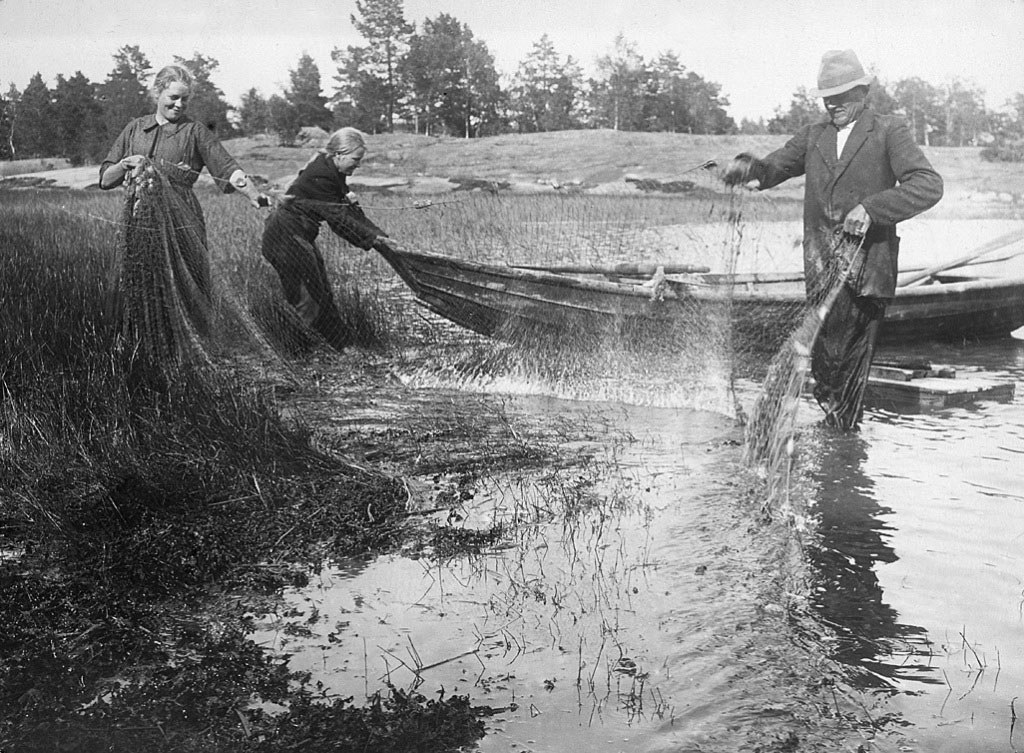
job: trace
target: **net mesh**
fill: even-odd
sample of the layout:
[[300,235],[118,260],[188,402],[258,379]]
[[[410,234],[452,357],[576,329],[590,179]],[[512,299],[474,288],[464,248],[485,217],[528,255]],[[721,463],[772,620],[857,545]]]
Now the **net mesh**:
[[[272,369],[279,376],[288,372],[286,362],[280,358],[281,350],[266,335],[280,332],[288,325],[301,334],[301,326],[293,312],[283,305],[272,306],[273,326],[259,326],[249,303],[240,297],[240,290],[211,273],[210,254],[205,220],[200,204],[188,185],[180,181],[181,169],[146,159],[126,182],[118,245],[118,288],[123,336],[142,365],[165,377],[182,368],[204,368],[229,365],[236,368],[245,363],[265,371]],[[265,313],[264,325],[270,324]]]
[[858,260],[863,240],[839,233],[833,236],[830,255],[825,268],[808,291],[807,302],[788,329],[789,333],[770,361],[745,429],[744,457],[748,464],[763,469],[766,481],[765,503],[787,503],[798,428],[797,420],[801,398],[812,369],[812,356],[819,345],[821,332]]
[[126,192],[121,239],[121,284],[125,330],[142,356],[164,368],[240,361],[283,369],[298,356],[356,345],[387,350],[396,375],[412,385],[541,392],[564,396],[712,410],[746,420],[746,460],[766,473],[769,499],[784,491],[811,352],[823,318],[846,276],[854,247],[840,237],[835,244],[835,261],[808,299],[791,230],[800,206],[722,187],[714,174],[703,172],[668,188],[650,180],[627,196],[578,191],[530,196],[494,190],[487,185],[437,198],[368,193],[361,204],[291,200],[280,202],[261,226],[242,202],[207,202],[209,232],[198,202],[156,163],[146,163]]
[[[463,325],[458,331],[433,330],[445,357],[411,362],[404,376],[416,384],[457,384],[462,388],[544,391],[571,397],[698,407],[734,414],[728,297],[715,291],[692,269],[733,269],[734,239],[725,231],[736,201],[695,183],[687,194],[610,196],[588,194],[512,196],[482,192],[425,209],[416,219],[377,200],[367,200],[392,234],[387,243],[399,253],[408,250],[472,260],[479,268],[383,254],[395,267],[426,310]],[[466,338],[467,329],[489,337]]]

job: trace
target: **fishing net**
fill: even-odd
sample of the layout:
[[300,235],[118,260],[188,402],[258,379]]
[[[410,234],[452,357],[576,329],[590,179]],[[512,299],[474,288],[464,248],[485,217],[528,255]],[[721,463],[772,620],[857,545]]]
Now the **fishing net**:
[[532,196],[480,191],[452,197],[417,209],[375,195],[364,200],[364,206],[390,233],[376,251],[396,272],[403,286],[428,313],[431,359],[411,359],[403,374],[411,383],[474,389],[541,392],[577,398],[705,408],[734,414],[728,295],[720,295],[698,275],[699,270],[732,270],[735,239],[728,230],[735,201],[694,181],[686,192],[626,196],[577,193]]
[[203,211],[180,167],[146,159],[126,182],[119,234],[117,267],[122,333],[137,362],[155,374],[167,376],[182,368],[194,369],[228,365],[236,369],[246,363],[264,373],[273,369],[279,376],[288,374],[287,364],[281,357],[283,342],[274,343],[267,337],[290,327],[293,341],[302,338],[302,324],[288,306],[278,305],[263,309],[264,325],[273,318],[274,326],[260,326],[253,314],[251,302],[243,299],[240,290],[211,272],[211,257]]
[[[802,243],[792,218],[800,215],[799,201],[781,205],[762,195],[723,190],[714,175],[674,195],[505,197],[485,193],[429,208],[416,228],[385,221],[394,238],[376,247],[424,308],[455,324],[453,339],[432,342],[432,358],[415,362],[407,377],[416,384],[509,391],[541,388],[563,396],[711,410],[731,414],[745,423],[744,459],[765,478],[765,506],[785,497],[790,481],[800,405],[806,401],[813,352],[824,358],[820,335],[823,327],[842,328],[848,316],[828,316],[853,300],[844,286],[858,258],[859,240],[836,232],[831,238],[831,256],[808,290],[802,275]],[[550,278],[564,273],[584,282],[555,284]],[[374,209],[381,215],[402,214],[384,203]],[[458,260],[440,261],[427,255],[455,256]],[[859,407],[861,394],[848,399]]]
[[490,184],[430,197],[366,193],[359,204],[290,199],[278,203],[264,223],[253,222],[248,207],[207,209],[215,242],[209,245],[203,215],[191,192],[174,185],[173,173],[149,162],[126,191],[121,271],[125,326],[144,358],[161,365],[248,360],[261,368],[320,351],[343,351],[354,345],[388,349],[393,372],[409,385],[535,393],[717,411],[746,421],[746,462],[765,471],[770,497],[784,490],[792,462],[797,410],[804,396],[811,353],[824,319],[842,287],[855,247],[837,235],[834,259],[808,298],[800,270],[799,201],[779,202],[759,194],[726,190],[711,172],[669,185],[649,180],[631,195],[602,194],[592,189],[524,196]]
[[[821,334],[826,325],[837,326],[837,319],[847,319],[836,305],[851,298],[845,291],[846,283],[858,263],[862,240],[842,233],[833,235],[831,253],[822,272],[809,287],[806,304],[791,326],[788,335],[771,360],[745,428],[744,456],[747,463],[763,470],[766,481],[765,505],[777,502],[787,503],[796,445],[799,406],[812,368],[812,356],[826,362]],[[855,403],[850,410],[859,411],[863,391],[849,398]]]

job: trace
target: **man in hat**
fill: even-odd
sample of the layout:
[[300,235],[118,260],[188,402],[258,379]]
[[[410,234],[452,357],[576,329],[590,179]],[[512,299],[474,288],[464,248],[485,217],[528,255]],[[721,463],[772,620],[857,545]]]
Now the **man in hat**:
[[806,174],[803,239],[805,281],[809,298],[817,302],[834,280],[836,249],[856,249],[844,284],[831,305],[811,354],[815,397],[825,412],[825,423],[843,429],[856,429],[863,414],[862,404],[879,325],[896,286],[899,241],[895,225],[934,206],[943,194],[943,181],[920,150],[902,118],[877,114],[865,102],[873,76],[867,75],[852,49],[824,53],[814,96],[822,97],[829,118],[803,128],[782,147],[761,159],[746,153],[736,156],[722,177],[731,186],[756,181],[759,191]]

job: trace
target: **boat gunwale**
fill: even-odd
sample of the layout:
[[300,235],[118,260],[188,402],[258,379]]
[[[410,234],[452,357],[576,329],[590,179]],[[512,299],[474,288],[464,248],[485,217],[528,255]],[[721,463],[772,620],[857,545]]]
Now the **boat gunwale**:
[[[740,273],[727,277],[718,272],[667,276],[668,287],[660,291],[639,283],[598,280],[570,274],[518,269],[496,263],[473,261],[442,255],[401,250],[388,260],[418,295],[428,296],[435,301],[429,308],[444,317],[450,305],[445,299],[484,305],[486,295],[533,299],[539,304],[607,317],[638,316],[644,318],[670,316],[671,307],[687,301],[722,302],[755,308],[804,304],[806,298],[799,273]],[[1024,323],[1024,276],[959,278],[955,281],[921,284],[897,289],[886,316],[887,325],[906,326],[915,321],[981,317],[978,321],[995,316],[1006,323],[984,333],[985,337],[1009,333]],[[609,311],[585,302],[574,304],[544,292],[544,288],[554,288],[602,297],[616,297],[649,304],[631,311]],[[731,279],[732,284],[723,281],[716,284],[698,283],[705,275],[716,280]],[[492,301],[484,307],[493,310],[489,318],[502,311],[500,304]],[[445,287],[448,282],[468,287],[463,293]],[[947,300],[955,306],[944,315],[939,308]],[[457,323],[480,332],[479,328],[449,316]],[[786,283],[790,289],[783,292],[771,290]],[[504,284],[524,286],[505,291]],[[531,294],[528,288],[531,284],[539,288]],[[448,272],[464,275],[459,279]],[[972,306],[973,310],[956,310]]]
[[[426,264],[464,270],[470,273],[531,283],[586,290],[610,294],[651,297],[651,288],[640,283],[616,282],[537,270],[523,270],[496,263],[479,262],[442,255],[402,252],[402,256]],[[736,300],[757,300],[802,301],[805,297],[803,290],[772,293],[770,286],[799,282],[803,277],[797,273],[782,272],[778,273],[701,273],[667,278],[671,289],[699,288],[704,279],[711,278],[716,281],[702,286],[713,291],[734,288],[729,292]],[[896,298],[902,300],[936,298],[948,295],[992,290],[1021,288],[1024,293],[1024,275],[1006,278],[986,277],[896,288]],[[747,285],[764,286],[760,289],[746,290],[738,287]],[[699,284],[690,287],[691,280]],[[695,297],[704,297],[697,293]]]

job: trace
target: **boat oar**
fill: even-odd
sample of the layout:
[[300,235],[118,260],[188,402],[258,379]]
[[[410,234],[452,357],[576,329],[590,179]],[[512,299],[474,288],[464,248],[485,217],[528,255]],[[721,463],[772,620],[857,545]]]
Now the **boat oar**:
[[[980,257],[1004,247],[1024,238],[1024,229],[1017,229],[996,238],[980,246],[969,254],[951,261],[922,270],[907,277],[899,283],[898,287],[909,287],[924,283],[929,279],[943,272],[969,265]],[[1024,248],[1021,251],[1006,257],[1007,259],[1024,252]]]
[[613,275],[635,277],[649,277],[654,275],[660,267],[664,274],[684,274],[705,273],[710,271],[709,267],[705,266],[685,264],[664,264],[623,262],[609,265],[595,264],[563,265],[542,266],[538,265],[508,265],[512,268],[557,273],[594,274]]

